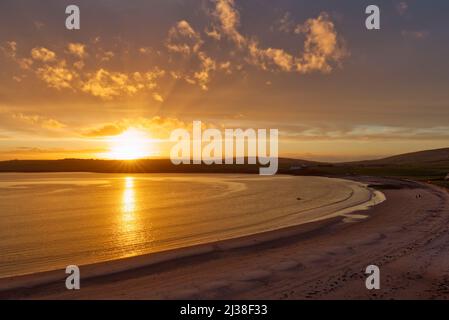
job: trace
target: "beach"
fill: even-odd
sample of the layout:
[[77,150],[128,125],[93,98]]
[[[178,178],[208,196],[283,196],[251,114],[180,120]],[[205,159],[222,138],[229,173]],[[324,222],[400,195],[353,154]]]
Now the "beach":
[[[144,256],[81,267],[81,290],[69,291],[65,289],[63,272],[52,272],[0,280],[0,297],[4,299],[408,299],[449,298],[449,259],[444,255],[449,245],[448,223],[449,219],[449,194],[444,190],[430,185],[413,182],[378,178],[359,178],[358,180],[371,185],[376,185],[386,196],[387,200],[367,211],[370,218],[349,220],[345,217],[336,217],[295,227],[291,227],[246,237],[193,247],[183,255],[178,252],[172,256],[159,257],[160,261],[150,261],[155,257]],[[370,291],[365,288],[365,268],[372,264],[379,266],[381,273],[381,289]]]
[[367,208],[383,200],[382,194],[359,182],[321,177],[303,177],[288,175],[281,175],[274,177],[262,177],[258,175],[212,174],[133,174],[54,173],[18,174],[0,174],[0,278],[58,270],[70,265],[84,266],[151,254],[152,259],[157,259],[164,252],[176,257],[179,251],[183,254],[186,250],[177,250],[266,232],[326,219],[360,209]]

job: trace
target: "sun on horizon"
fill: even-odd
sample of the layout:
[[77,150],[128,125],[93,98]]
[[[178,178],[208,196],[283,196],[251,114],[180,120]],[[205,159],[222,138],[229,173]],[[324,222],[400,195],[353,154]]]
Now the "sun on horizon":
[[109,141],[109,145],[110,151],[105,154],[108,159],[119,160],[134,160],[144,158],[151,156],[154,152],[150,136],[145,131],[133,128],[130,128],[118,135],[113,137]]

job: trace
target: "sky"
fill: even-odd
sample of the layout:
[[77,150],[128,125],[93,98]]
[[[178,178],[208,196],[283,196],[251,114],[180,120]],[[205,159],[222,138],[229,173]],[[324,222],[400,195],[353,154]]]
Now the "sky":
[[[168,157],[168,137],[175,128],[191,128],[193,120],[199,120],[208,128],[273,128],[279,130],[280,156],[322,161],[342,161],[378,158],[413,151],[449,147],[449,19],[449,2],[441,0],[326,1],[278,0],[137,0],[129,1],[107,0],[1,0],[0,6],[0,160],[15,159],[106,158],[111,154],[111,144],[130,130],[144,132],[152,144],[148,157]],[[71,4],[79,5],[81,13],[81,30],[67,30],[65,8]],[[365,8],[371,4],[377,4],[381,11],[381,30],[367,30]]]

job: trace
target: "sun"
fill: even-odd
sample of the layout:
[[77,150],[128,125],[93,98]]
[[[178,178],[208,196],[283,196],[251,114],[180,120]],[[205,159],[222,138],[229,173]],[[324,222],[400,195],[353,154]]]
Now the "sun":
[[111,159],[122,160],[133,160],[147,157],[151,155],[152,153],[151,139],[146,132],[134,128],[130,128],[119,135],[113,137],[109,140],[110,146],[110,150],[107,154],[107,157]]

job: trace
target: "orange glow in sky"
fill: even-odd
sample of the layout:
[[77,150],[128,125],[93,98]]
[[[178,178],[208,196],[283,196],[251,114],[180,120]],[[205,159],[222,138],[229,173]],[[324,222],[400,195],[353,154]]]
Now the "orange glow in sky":
[[106,154],[107,158],[111,159],[122,160],[133,160],[143,158],[150,156],[153,152],[150,138],[146,132],[137,129],[131,128],[117,136],[113,137],[109,140],[110,146],[110,151]]

